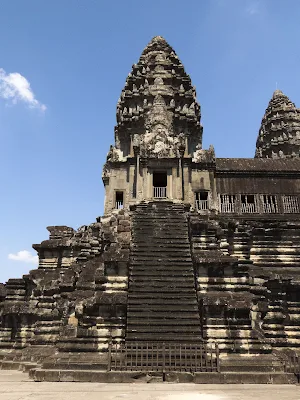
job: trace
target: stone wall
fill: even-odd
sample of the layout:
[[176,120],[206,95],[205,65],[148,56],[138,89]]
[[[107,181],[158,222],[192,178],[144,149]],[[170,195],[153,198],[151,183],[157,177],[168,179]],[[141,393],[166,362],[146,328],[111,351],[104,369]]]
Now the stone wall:
[[39,267],[20,279],[10,279],[5,286],[0,286],[0,346],[6,350],[19,348],[39,346],[46,348],[53,346],[61,352],[69,351],[78,352],[105,351],[110,339],[123,340],[125,331],[128,276],[129,252],[131,236],[131,218],[129,213],[122,210],[114,212],[108,217],[98,219],[96,223],[81,227],[77,231],[65,226],[56,226],[48,227],[50,234],[49,240],[33,246],[39,254]]
[[300,273],[298,269],[300,259],[299,252],[300,235],[299,222],[292,222],[243,219],[235,220],[218,216],[205,219],[200,214],[192,213],[190,217],[191,242],[196,276],[199,304],[203,327],[203,336],[209,340],[218,341],[221,349],[226,352],[255,352],[259,353],[270,351],[271,347],[276,348],[296,348],[300,346],[299,324],[300,316],[300,310],[299,306],[300,296],[298,291]]

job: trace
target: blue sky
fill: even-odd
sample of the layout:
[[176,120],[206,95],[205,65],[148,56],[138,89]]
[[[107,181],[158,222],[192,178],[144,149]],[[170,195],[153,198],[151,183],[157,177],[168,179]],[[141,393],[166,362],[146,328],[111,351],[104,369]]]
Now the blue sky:
[[197,96],[202,108],[202,123],[204,127],[204,148],[213,143],[218,157],[253,157],[256,138],[262,116],[277,85],[300,107],[300,80],[299,76],[300,54],[300,0],[190,0],[185,2],[178,0],[125,1],[77,0],[0,0],[0,136],[1,140],[0,175],[1,190],[0,231],[0,283],[11,277],[19,277],[34,267],[35,253],[31,248],[32,243],[38,243],[48,238],[47,225],[67,225],[75,228],[93,222],[103,211],[104,197],[101,172],[109,146],[113,141],[117,100],[133,63],[137,61],[143,49],[154,35],[162,35],[173,46],[197,90]]

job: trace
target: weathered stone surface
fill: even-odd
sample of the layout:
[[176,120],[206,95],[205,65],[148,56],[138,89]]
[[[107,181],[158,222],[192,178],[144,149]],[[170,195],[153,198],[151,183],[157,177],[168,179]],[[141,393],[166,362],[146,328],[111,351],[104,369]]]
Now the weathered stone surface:
[[256,145],[256,150],[255,157],[278,158],[284,158],[299,157],[300,153],[300,109],[296,108],[295,104],[290,101],[291,100],[278,89],[274,93],[263,118]]
[[[129,75],[117,106],[117,125],[115,131],[115,144],[109,151],[103,174],[106,193],[105,214],[93,223],[75,230],[66,226],[48,226],[49,239],[33,246],[39,257],[39,267],[20,279],[11,279],[0,287],[0,359],[3,368],[31,370],[30,376],[38,381],[152,382],[158,380],[201,383],[206,382],[283,383],[294,382],[296,371],[289,369],[289,360],[300,360],[300,210],[299,203],[300,162],[298,158],[299,110],[279,91],[275,92],[262,123],[255,159],[218,159],[212,146],[207,150],[202,149],[201,113],[191,81],[174,51],[162,37],[154,37]],[[164,344],[158,351],[158,366],[149,365],[151,354],[142,354],[141,345]],[[111,350],[122,344],[138,343],[135,352],[118,354]],[[198,368],[191,362],[195,348],[175,347],[179,344],[201,346]],[[173,365],[166,368],[165,344],[175,345],[170,355]],[[111,363],[124,359],[123,372],[113,371]],[[182,348],[190,354],[188,366],[182,360]],[[211,369],[205,367],[211,354],[215,363]],[[141,360],[133,367],[133,359]]]

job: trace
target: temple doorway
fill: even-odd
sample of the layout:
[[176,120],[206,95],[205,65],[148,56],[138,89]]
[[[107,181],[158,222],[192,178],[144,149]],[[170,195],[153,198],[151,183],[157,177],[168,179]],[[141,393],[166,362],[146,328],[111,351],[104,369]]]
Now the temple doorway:
[[165,171],[163,172],[153,172],[153,197],[156,198],[166,198],[167,196],[167,172]]

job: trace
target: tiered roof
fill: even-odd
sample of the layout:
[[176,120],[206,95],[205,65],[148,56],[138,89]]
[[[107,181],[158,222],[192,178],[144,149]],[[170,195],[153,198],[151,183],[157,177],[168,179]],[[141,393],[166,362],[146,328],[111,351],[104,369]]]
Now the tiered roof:
[[256,145],[256,149],[255,158],[284,158],[299,157],[300,145],[300,110],[296,108],[295,104],[285,95],[280,90],[276,90],[274,93],[272,98],[269,103],[262,121]]
[[129,74],[117,105],[117,125],[115,129],[116,148],[121,149],[125,157],[129,152],[128,145],[130,137],[137,149],[142,142],[149,140],[163,131],[170,140],[180,134],[189,137],[189,152],[194,151],[197,145],[201,148],[202,138],[202,128],[200,124],[201,112],[196,97],[196,91],[192,85],[190,77],[186,73],[182,64],[172,47],[160,36],[155,36],[144,50],[137,64],[132,65],[132,70]]

